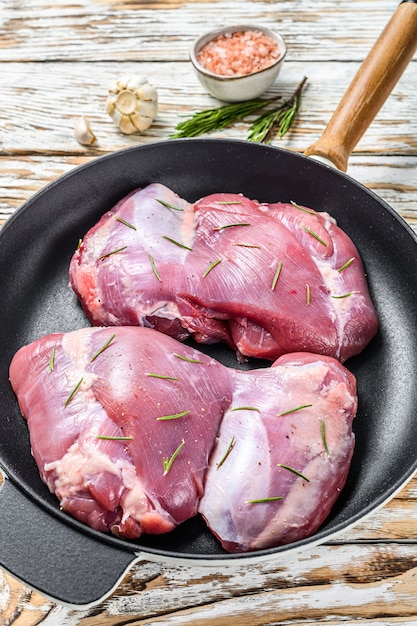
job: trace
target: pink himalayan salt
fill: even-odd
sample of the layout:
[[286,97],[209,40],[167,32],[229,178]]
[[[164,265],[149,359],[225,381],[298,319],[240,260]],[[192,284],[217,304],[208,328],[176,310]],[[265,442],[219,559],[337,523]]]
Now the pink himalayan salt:
[[223,34],[217,36],[202,47],[197,56],[198,62],[207,70],[217,75],[232,76],[242,76],[265,69],[275,63],[280,56],[278,45],[272,38],[257,30],[247,30]]

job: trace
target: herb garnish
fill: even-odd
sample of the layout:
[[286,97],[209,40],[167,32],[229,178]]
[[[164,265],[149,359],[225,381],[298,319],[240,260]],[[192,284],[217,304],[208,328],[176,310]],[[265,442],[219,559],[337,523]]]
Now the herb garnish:
[[185,416],[189,414],[191,410],[187,410],[182,412],[174,414],[161,416],[157,418],[157,421],[164,421],[177,419]]
[[236,407],[229,410],[232,411],[246,410],[260,412],[260,409],[256,407],[248,406],[238,406],[240,407]]
[[54,370],[55,360],[55,347],[52,348],[50,359],[48,360],[49,372],[53,371]]
[[323,419],[321,422],[321,433],[323,445],[326,453],[329,458],[330,456],[330,455],[326,440],[325,429],[325,423]]
[[161,282],[161,279],[159,274],[156,268],[154,260],[151,254],[148,254],[149,259],[152,270],[157,280]]
[[164,206],[171,209],[178,211],[183,211],[184,209],[180,207],[177,207],[161,199],[157,198],[155,198],[155,200]]
[[360,293],[357,291],[352,291],[345,294],[339,295],[331,295],[330,297],[334,298],[335,299],[341,299],[349,297],[354,294],[356,293]]
[[303,225],[300,226],[309,234],[315,238],[318,242],[327,247],[327,243],[318,236],[320,235],[318,235],[308,227]]
[[163,466],[164,470],[163,475],[165,476],[170,470],[175,459],[185,444],[185,442],[183,438],[182,441],[169,460],[166,456],[166,458],[163,458]]
[[306,285],[306,301],[307,305],[310,305],[311,299],[311,292],[310,287],[307,283]]
[[174,377],[169,375],[165,375],[153,373],[145,373],[146,376],[154,378],[169,380],[177,381],[180,380],[178,377]]
[[242,222],[240,223],[232,223],[217,227],[212,230],[216,231],[220,231],[233,227],[245,226],[249,226],[252,224],[248,223]]
[[310,482],[308,478],[304,475],[298,471],[293,468],[283,464],[278,464],[278,467],[280,467],[289,471],[300,477],[307,482]]
[[192,248],[183,244],[168,236],[164,235],[161,237],[179,247],[187,250],[192,251]]
[[105,343],[91,358],[89,362],[91,363],[92,362],[101,354],[102,354],[114,339],[116,336],[114,333]]
[[217,470],[221,467],[229,455],[233,448],[235,443],[235,437],[233,436],[225,453],[221,459],[217,464],[216,467]]
[[102,260],[112,255],[119,253],[123,251],[128,247],[126,246],[124,246],[117,249],[111,251],[100,256],[98,260]]
[[217,204],[226,205],[231,205],[242,204],[242,201],[240,200],[235,200],[231,201],[217,201]]
[[277,268],[272,282],[271,289],[274,290],[275,290],[276,285],[281,272],[282,266],[282,261],[280,261]]
[[355,257],[352,257],[337,270],[339,272],[341,272],[349,266],[355,259]]
[[312,215],[316,215],[316,212],[312,210],[306,208],[291,200],[290,203],[296,208],[304,212]]
[[313,406],[312,404],[304,404],[280,413],[277,416],[279,417],[287,415],[293,413],[302,409],[307,408]]
[[173,355],[181,360],[192,363],[202,364],[204,363],[200,360],[186,357],[182,355],[175,353],[173,353]]
[[133,436],[112,436],[98,435],[97,434],[96,439],[114,441],[129,441],[133,440]]
[[284,497],[280,496],[274,496],[272,497],[268,497],[260,499],[246,500],[245,503],[250,504],[265,503],[277,501],[282,499]]
[[208,267],[202,275],[202,277],[206,277],[211,270],[219,264],[221,263],[221,259],[219,259],[215,261],[214,262],[210,263]]
[[75,386],[67,398],[64,403],[64,408],[68,407],[67,406],[73,398],[76,393],[81,385],[83,381],[83,377],[81,377],[81,378]]
[[136,231],[138,229],[134,225],[128,222],[122,218],[116,215],[114,219],[126,226]]
[[251,248],[255,248],[260,249],[261,246],[257,245],[248,244],[244,243],[234,243],[233,245],[241,247]]

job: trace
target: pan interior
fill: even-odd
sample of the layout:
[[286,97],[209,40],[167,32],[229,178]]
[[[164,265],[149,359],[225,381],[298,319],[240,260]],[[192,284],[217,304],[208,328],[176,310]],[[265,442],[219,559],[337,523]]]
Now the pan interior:
[[[31,454],[26,422],[21,416],[8,380],[8,367],[15,352],[22,346],[45,334],[73,330],[89,324],[68,284],[68,264],[78,241],[100,216],[131,190],[155,182],[163,183],[190,201],[216,191],[243,193],[261,201],[294,201],[331,214],[354,241],[363,259],[380,324],[379,334],[362,354],[345,363],[358,376],[359,410],[354,424],[356,448],[346,487],[319,533],[301,543],[323,540],[360,519],[386,500],[413,474],[417,457],[416,395],[414,374],[417,369],[417,248],[415,235],[396,213],[370,192],[344,175],[304,157],[275,148],[227,140],[188,140],[166,142],[120,151],[84,166],[59,179],[34,196],[7,223],[0,235],[0,291],[2,295],[0,314],[0,463],[8,475],[39,504],[66,522],[98,535],[60,512],[57,501],[42,483]],[[227,558],[200,518],[195,518],[168,535],[141,539],[136,542],[125,542],[113,537],[99,537],[128,549],[198,558]],[[204,348],[228,366],[237,366],[234,353],[223,347]],[[250,363],[249,368],[265,364]]]

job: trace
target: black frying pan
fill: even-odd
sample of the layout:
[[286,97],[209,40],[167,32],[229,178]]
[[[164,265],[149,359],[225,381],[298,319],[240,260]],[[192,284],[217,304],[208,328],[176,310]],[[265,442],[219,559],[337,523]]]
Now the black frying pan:
[[[94,604],[112,590],[127,568],[138,559],[159,559],[169,563],[243,564],[273,557],[277,561],[289,552],[328,540],[380,507],[406,483],[417,468],[417,389],[414,381],[417,368],[417,240],[411,229],[390,207],[365,188],[328,165],[276,148],[230,140],[188,140],[162,142],[117,152],[76,169],[40,191],[7,222],[0,235],[0,351],[0,463],[6,478],[0,490],[0,564],[26,583],[59,601],[79,605]],[[99,534],[64,514],[41,480],[31,455],[27,428],[8,381],[8,367],[14,353],[23,345],[53,331],[71,331],[88,323],[68,285],[68,263],[81,235],[123,196],[135,188],[156,181],[162,182],[190,201],[215,191],[240,192],[265,202],[293,200],[332,214],[357,245],[368,274],[370,289],[379,316],[380,332],[363,353],[346,364],[357,375],[360,404],[355,426],[357,444],[347,484],[328,519],[314,536],[289,546],[236,555],[226,555],[198,517],[185,523],[170,534],[131,542]],[[391,84],[383,94],[378,80],[374,85],[373,115],[413,53],[417,44],[417,7],[415,3],[401,3],[389,27],[396,36],[400,22],[402,49],[395,42],[395,70],[386,72]],[[333,121],[314,150],[335,159],[342,168],[345,154],[334,143],[350,122],[346,120],[339,129]],[[235,356],[220,346],[211,348],[211,354],[226,364],[236,366]],[[374,60],[372,52],[362,71]],[[353,98],[356,107],[361,98]]]

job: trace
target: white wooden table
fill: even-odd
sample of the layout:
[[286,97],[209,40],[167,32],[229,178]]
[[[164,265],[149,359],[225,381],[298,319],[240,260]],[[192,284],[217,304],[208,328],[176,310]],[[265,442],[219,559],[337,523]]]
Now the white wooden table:
[[[0,6],[0,225],[38,189],[79,164],[124,147],[167,139],[183,116],[220,103],[209,96],[199,84],[188,62],[188,49],[194,37],[211,28],[245,22],[278,29],[288,44],[288,58],[278,82],[269,93],[289,97],[304,75],[309,78],[297,124],[283,140],[275,139],[273,144],[301,152],[318,138],[364,57],[397,7],[396,0],[317,0],[309,3],[298,0],[213,0],[170,0],[142,1],[123,0],[25,1],[2,0]],[[0,571],[0,624],[20,626],[114,626],[118,624],[181,626],[314,624],[319,622],[380,625],[417,624],[417,480],[413,480],[387,505],[331,544],[313,548],[292,557],[234,570],[176,567],[148,562],[132,567],[109,598],[94,608],[78,609],[60,606]],[[415,57],[351,157],[347,173],[375,191],[417,229],[417,61]],[[145,74],[159,92],[160,108],[158,117],[150,129],[141,135],[123,136],[106,114],[105,102],[109,85],[123,74]],[[81,115],[87,116],[99,141],[88,149],[78,144],[73,135],[74,120]],[[245,138],[248,125],[243,122],[212,136]]]

